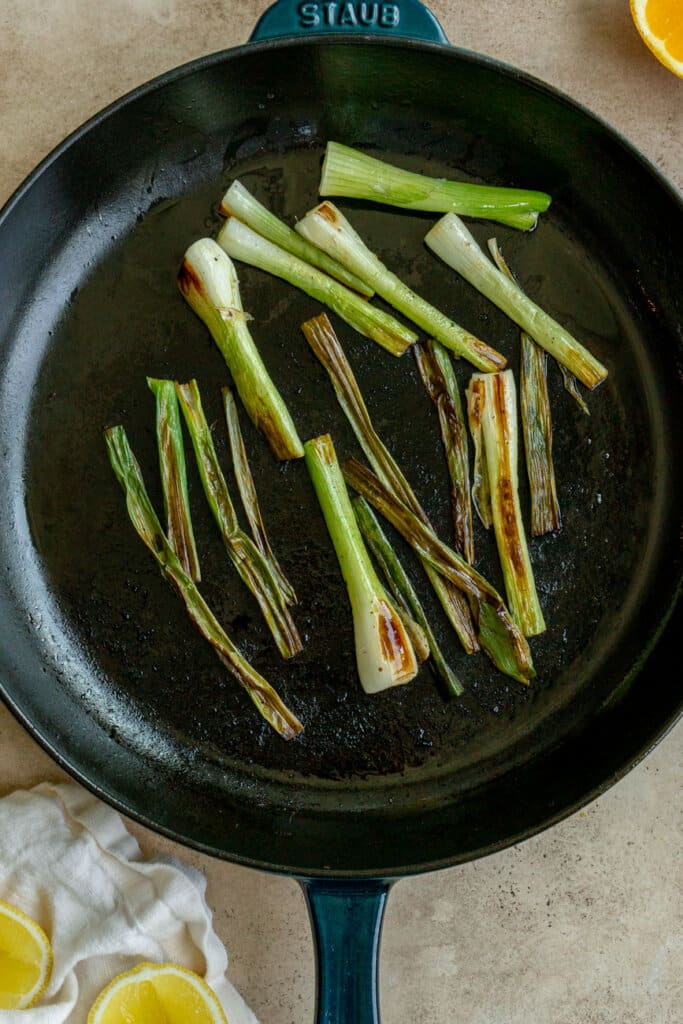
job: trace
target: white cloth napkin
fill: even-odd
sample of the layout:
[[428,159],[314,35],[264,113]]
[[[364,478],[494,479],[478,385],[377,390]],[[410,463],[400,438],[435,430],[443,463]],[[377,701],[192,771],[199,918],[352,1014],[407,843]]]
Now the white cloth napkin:
[[219,998],[230,1024],[259,1024],[226,976],[228,962],[225,948],[212,928],[212,915],[205,901],[205,878],[193,869],[174,860],[145,862],[135,839],[126,828],[121,816],[77,785],[42,785],[30,791],[18,791],[0,800],[0,898],[20,908],[42,926],[53,943],[54,963],[50,984],[36,1008],[20,1011],[0,1011],[1,1024],[84,1024],[95,997],[113,977],[143,961],[178,963],[201,974]]

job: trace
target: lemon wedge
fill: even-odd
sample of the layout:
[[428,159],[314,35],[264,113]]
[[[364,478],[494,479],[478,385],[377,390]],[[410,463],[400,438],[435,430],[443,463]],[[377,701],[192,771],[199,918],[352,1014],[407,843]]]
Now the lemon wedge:
[[87,1024],[190,1024],[229,1024],[216,996],[204,979],[194,972],[174,964],[158,964],[144,963],[118,976],[99,994],[88,1015]]
[[52,970],[53,956],[49,939],[41,927],[27,915],[13,906],[0,900],[0,1010],[25,1009],[35,1005],[47,987]]
[[646,44],[661,63],[675,74],[683,78],[683,5],[680,0],[630,0],[631,13],[637,29]]

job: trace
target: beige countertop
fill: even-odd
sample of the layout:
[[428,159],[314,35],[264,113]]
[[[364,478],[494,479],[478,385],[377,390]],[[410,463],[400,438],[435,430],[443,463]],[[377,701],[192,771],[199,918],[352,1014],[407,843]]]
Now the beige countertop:
[[[474,1024],[670,1024],[680,1021],[683,923],[680,864],[683,729],[680,725],[626,778],[583,811],[535,839],[480,862],[400,882],[389,899],[380,972],[384,1024],[455,1022]],[[111,100],[160,72],[192,58],[245,41],[259,14],[268,6],[265,0],[131,0],[4,0],[0,5],[0,204],[56,142]],[[519,66],[581,101],[624,133],[680,188],[683,184],[683,83],[659,65],[638,38],[628,14],[628,0],[471,0],[457,4],[436,0],[431,5],[452,42]],[[303,901],[295,882],[208,859],[131,825],[146,852],[170,851],[192,862],[208,876],[208,898],[231,957],[230,976],[264,1024],[296,1024],[313,1020],[313,952]],[[0,792],[65,777],[2,706],[0,710]]]

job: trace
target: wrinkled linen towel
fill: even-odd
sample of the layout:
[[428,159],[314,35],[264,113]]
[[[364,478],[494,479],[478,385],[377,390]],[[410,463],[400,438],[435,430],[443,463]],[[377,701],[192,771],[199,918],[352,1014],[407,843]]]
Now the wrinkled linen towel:
[[24,911],[44,928],[53,945],[54,963],[50,984],[36,1007],[20,1011],[0,1011],[1,1024],[85,1024],[88,1010],[103,987],[116,975],[144,961],[177,963],[201,974],[219,998],[230,1024],[259,1024],[227,977],[227,952],[212,927],[212,916],[205,899],[205,880],[195,869],[174,860],[144,861],[135,838],[128,831],[120,815],[76,784],[54,785],[43,784],[30,791],[17,791],[0,800],[0,898]]

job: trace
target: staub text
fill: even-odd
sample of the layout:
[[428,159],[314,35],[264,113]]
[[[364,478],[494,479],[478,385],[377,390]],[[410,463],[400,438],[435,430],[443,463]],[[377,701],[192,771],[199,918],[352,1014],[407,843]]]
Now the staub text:
[[388,3],[356,2],[335,2],[328,0],[328,2],[305,2],[300,4],[298,9],[301,28],[313,28],[323,26],[344,28],[353,26],[366,27],[395,28],[400,24],[400,10],[396,4]]

